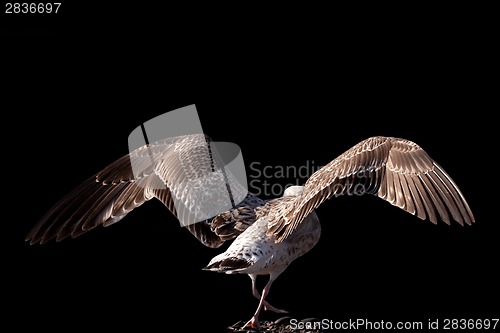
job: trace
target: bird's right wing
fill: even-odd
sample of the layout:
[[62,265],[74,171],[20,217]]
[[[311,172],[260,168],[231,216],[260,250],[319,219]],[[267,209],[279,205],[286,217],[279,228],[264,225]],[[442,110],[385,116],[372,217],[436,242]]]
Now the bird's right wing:
[[450,217],[462,225],[474,223],[474,217],[466,201],[458,187],[448,174],[419,146],[413,142],[408,140],[390,137],[371,137],[357,144],[316,172],[308,179],[300,196],[296,197],[293,202],[279,205],[270,212],[269,229],[268,234],[273,234],[279,242],[287,238],[304,218],[326,200],[334,196],[372,194],[422,219],[428,218],[431,222],[436,223],[438,218],[450,224]]

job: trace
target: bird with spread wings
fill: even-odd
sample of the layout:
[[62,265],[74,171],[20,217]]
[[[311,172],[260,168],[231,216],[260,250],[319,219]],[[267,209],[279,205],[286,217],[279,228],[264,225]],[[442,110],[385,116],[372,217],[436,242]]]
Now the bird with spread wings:
[[[451,178],[423,149],[413,142],[405,139],[378,136],[369,138],[357,144],[311,175],[304,185],[289,187],[281,197],[265,201],[251,194],[227,210],[207,219],[187,224],[186,228],[204,245],[214,248],[220,247],[226,241],[234,240],[226,251],[214,257],[204,269],[218,272],[248,274],[252,281],[253,295],[259,300],[258,309],[244,327],[259,328],[259,315],[262,309],[282,313],[286,312],[270,305],[266,300],[272,283],[288,266],[293,260],[308,252],[319,240],[321,229],[315,209],[326,200],[336,196],[372,194],[422,219],[427,219],[434,223],[441,220],[448,224],[452,219],[462,225],[471,225],[474,221],[474,216],[459,188]],[[190,195],[182,185],[183,179],[189,176],[185,171],[186,165],[197,175],[210,174],[218,154],[210,149],[210,138],[202,133],[166,139],[137,149],[112,163],[65,196],[48,211],[27,235],[26,240],[33,244],[38,243],[42,244],[52,240],[60,241],[68,237],[76,237],[100,225],[109,226],[124,218],[131,210],[154,198],[159,200],[178,218],[197,205],[196,196]],[[269,281],[260,294],[256,288],[257,275],[269,275]],[[180,209],[174,204],[175,200],[185,203]],[[151,164],[151,153],[155,157]]]

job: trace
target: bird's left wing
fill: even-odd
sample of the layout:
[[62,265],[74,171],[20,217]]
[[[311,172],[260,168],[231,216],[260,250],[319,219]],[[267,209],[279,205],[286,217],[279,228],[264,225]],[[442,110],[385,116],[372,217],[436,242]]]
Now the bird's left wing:
[[[263,204],[262,200],[249,194],[240,202],[227,210],[220,210],[211,214],[210,210],[203,219],[193,220],[192,211],[198,208],[200,195],[208,196],[217,192],[204,189],[202,181],[199,187],[185,185],[188,180],[204,180],[203,175],[212,175],[218,152],[212,150],[211,139],[203,134],[196,134],[165,139],[139,148],[117,160],[77,187],[53,206],[30,231],[26,238],[31,244],[48,242],[53,239],[59,241],[68,237],[76,237],[91,230],[100,225],[108,226],[121,220],[132,210],[140,206],[145,202],[154,198],[159,200],[178,218],[185,216],[191,218],[190,223],[184,223],[187,229],[206,246],[217,247],[227,240],[235,237],[255,221],[255,208]],[[231,173],[224,176],[231,182]],[[207,177],[209,183],[212,177]]]
[[371,137],[357,144],[316,172],[307,181],[301,195],[284,207],[279,206],[269,213],[269,235],[274,234],[277,242],[283,241],[294,231],[304,218],[323,202],[333,196],[373,194],[406,211],[423,219],[429,218],[431,222],[437,223],[437,217],[449,224],[450,220],[449,215],[460,224],[470,224],[475,221],[473,215],[465,199],[456,184],[446,172],[419,146],[413,142],[404,139],[387,137]]

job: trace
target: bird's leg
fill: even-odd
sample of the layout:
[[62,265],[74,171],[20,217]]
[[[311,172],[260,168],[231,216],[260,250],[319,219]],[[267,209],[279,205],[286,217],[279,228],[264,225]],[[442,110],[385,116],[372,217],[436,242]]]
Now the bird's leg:
[[[271,277],[268,282],[264,288],[261,296],[260,299],[258,307],[256,311],[252,317],[243,327],[243,328],[250,327],[258,329],[260,328],[259,319],[258,319],[260,312],[264,305],[265,299],[265,298],[269,292],[270,287],[272,283]],[[254,292],[254,295],[258,294],[258,293],[254,287],[256,294]],[[252,281],[256,281],[253,278]]]
[[[256,297],[259,301],[261,298],[261,296],[256,287],[256,279],[257,275],[255,274],[249,274],[250,277],[252,281],[252,292],[255,298]],[[277,313],[288,313],[288,311],[276,308],[268,303],[268,302],[264,300],[263,303],[264,309],[265,311],[269,311]]]
[[[252,317],[242,328],[250,327],[258,329],[260,328],[259,320],[258,319],[260,312],[262,308],[273,311],[281,311],[282,314],[284,310],[280,310],[273,307],[268,304],[265,299],[268,294],[273,281],[274,281],[281,272],[277,274],[271,273],[269,280],[262,292],[257,310]],[[254,294],[257,298],[258,293],[255,287],[255,283],[256,277],[255,275],[250,275],[251,279],[252,279],[252,283]]]
[[257,291],[256,286],[256,281],[257,275],[255,274],[249,274],[250,279],[251,277],[252,283],[252,292],[253,296],[260,300],[261,296],[259,292]]

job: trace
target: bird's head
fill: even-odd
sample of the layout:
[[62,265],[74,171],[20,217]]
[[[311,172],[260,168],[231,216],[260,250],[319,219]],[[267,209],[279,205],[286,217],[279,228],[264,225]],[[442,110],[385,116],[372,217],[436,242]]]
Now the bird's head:
[[299,196],[302,194],[304,186],[300,186],[294,185],[285,189],[283,196],[285,197],[290,196]]

